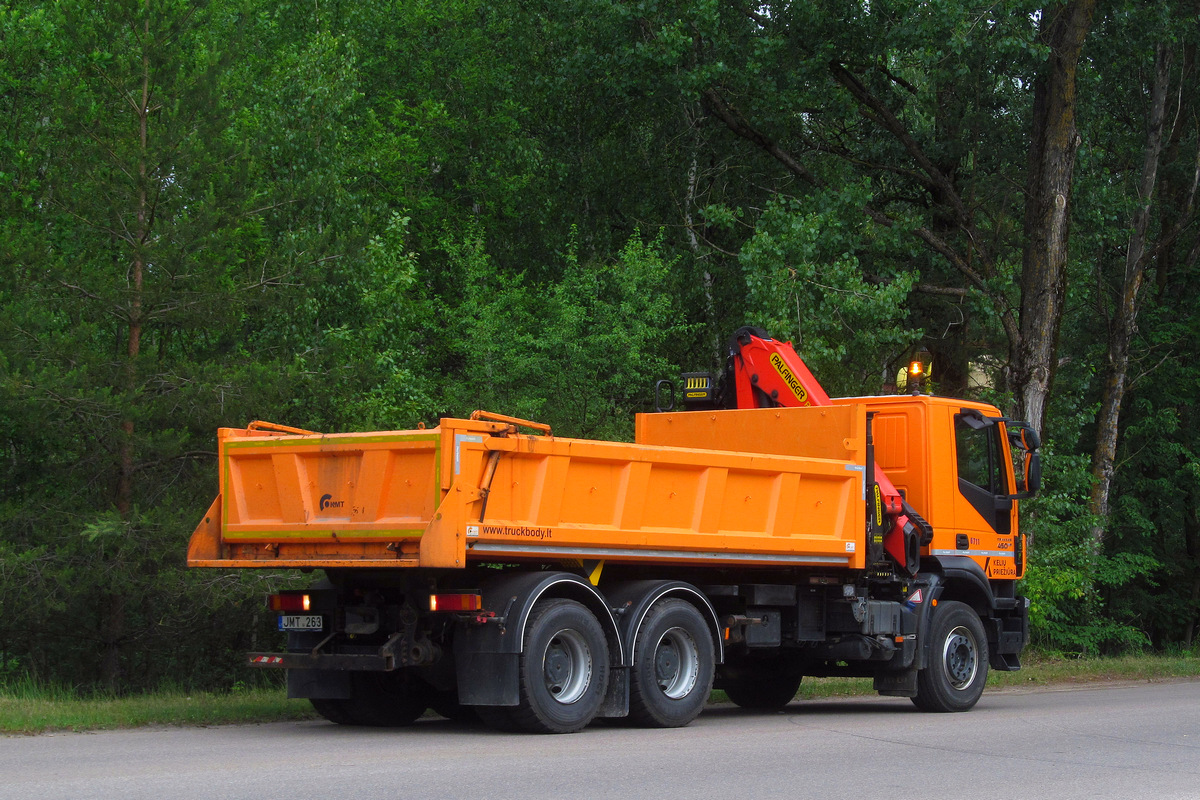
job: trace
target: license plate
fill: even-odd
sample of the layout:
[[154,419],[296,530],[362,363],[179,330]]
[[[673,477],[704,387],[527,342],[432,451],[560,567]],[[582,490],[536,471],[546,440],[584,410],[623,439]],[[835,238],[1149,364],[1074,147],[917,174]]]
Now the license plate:
[[281,631],[323,631],[323,616],[319,615],[287,615],[278,617],[278,629]]

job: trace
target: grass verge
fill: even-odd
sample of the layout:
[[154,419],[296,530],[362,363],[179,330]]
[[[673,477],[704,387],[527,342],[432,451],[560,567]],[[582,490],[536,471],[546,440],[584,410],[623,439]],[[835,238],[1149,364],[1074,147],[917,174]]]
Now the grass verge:
[[[26,683],[0,688],[0,734],[31,734],[59,731],[99,730],[160,725],[191,726],[258,723],[315,718],[315,714],[307,702],[286,699],[282,689],[253,689],[226,693],[192,692],[174,689],[127,697],[87,697],[66,689]],[[1153,681],[1200,677],[1200,655],[1141,655],[1112,658],[1058,658],[1026,652],[1022,671],[990,674],[988,685],[993,688],[1037,688],[1065,685],[1119,681]],[[797,698],[801,700],[873,694],[871,679],[815,678],[804,680]],[[724,692],[713,692],[713,702],[727,702]]]
[[[1041,688],[1059,685],[1086,684],[1100,684],[1117,681],[1152,682],[1171,679],[1200,677],[1200,655],[1135,655],[1098,658],[1063,658],[1027,651],[1022,656],[1023,668],[1015,672],[989,671],[988,688]],[[874,695],[872,678],[805,678],[797,695],[801,701],[833,697]],[[715,702],[728,701],[723,692],[716,691],[713,698]]]
[[127,697],[81,696],[71,690],[25,684],[14,688],[0,688],[0,733],[15,734],[114,729],[161,725],[205,726],[227,724],[240,724],[313,718],[315,714],[307,702],[287,700],[283,689],[254,689],[226,693],[194,692],[172,689]]

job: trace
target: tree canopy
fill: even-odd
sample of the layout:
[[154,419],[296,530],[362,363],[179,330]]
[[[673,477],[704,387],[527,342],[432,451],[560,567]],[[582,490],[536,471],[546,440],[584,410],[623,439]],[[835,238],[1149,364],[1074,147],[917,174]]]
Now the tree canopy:
[[914,351],[931,352],[937,393],[985,398],[1040,428],[1047,450],[1045,492],[1027,506],[1035,641],[1063,653],[1194,646],[1200,611],[1200,442],[1193,430],[1197,373],[1200,146],[1197,1],[817,0],[811,3],[617,0],[306,3],[253,0],[0,0],[0,682],[21,675],[129,690],[168,680],[214,685],[237,680],[237,656],[261,632],[260,589],[283,579],[184,570],[186,539],[216,491],[214,429],[260,417],[314,430],[399,429],[481,407],[549,422],[564,435],[629,438],[634,412],[651,409],[654,380],[717,365],[725,338],[746,323],[790,340],[832,394],[888,391]]

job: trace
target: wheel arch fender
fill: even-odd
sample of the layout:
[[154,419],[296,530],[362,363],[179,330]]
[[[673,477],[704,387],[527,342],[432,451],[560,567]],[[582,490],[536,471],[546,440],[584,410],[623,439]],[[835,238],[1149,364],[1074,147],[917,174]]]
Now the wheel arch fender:
[[499,622],[490,622],[480,626],[470,626],[477,635],[467,635],[471,648],[484,652],[519,654],[523,651],[525,630],[532,611],[540,600],[555,598],[575,600],[589,609],[600,623],[610,647],[610,661],[613,666],[621,666],[625,660],[624,646],[617,622],[605,598],[584,578],[569,572],[531,572],[502,575],[482,586],[483,610],[503,619]]
[[637,639],[647,614],[661,600],[671,598],[679,599],[692,605],[706,621],[713,638],[715,663],[719,664],[724,662],[723,639],[718,615],[708,599],[700,589],[683,581],[671,580],[645,580],[618,584],[607,591],[608,602],[618,615],[618,628],[624,644],[623,652],[626,660],[622,665],[628,667],[632,665]]
[[464,705],[515,706],[519,702],[518,675],[519,659],[524,647],[525,632],[532,611],[541,600],[556,598],[575,600],[585,606],[597,620],[608,642],[610,673],[608,693],[602,716],[622,716],[627,705],[627,680],[623,666],[626,660],[625,650],[615,617],[603,596],[585,579],[571,572],[537,572],[501,573],[481,586],[483,622],[473,620],[459,622],[454,635],[454,654],[459,695]]
[[981,618],[988,616],[995,608],[995,597],[987,578],[981,566],[971,558],[962,556],[938,556],[933,559],[937,566],[936,572],[941,576],[940,588],[934,597],[963,602],[972,607]]

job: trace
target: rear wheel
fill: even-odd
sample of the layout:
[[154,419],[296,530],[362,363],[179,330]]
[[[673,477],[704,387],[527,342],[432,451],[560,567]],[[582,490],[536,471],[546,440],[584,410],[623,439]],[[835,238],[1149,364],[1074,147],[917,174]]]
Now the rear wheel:
[[604,699],[609,677],[609,654],[607,640],[598,620],[585,606],[573,600],[551,599],[537,604],[527,623],[519,671],[519,705],[509,710],[513,726],[524,731],[546,733],[571,733],[586,727],[596,716]]
[[643,621],[635,646],[630,691],[630,721],[650,727],[668,728],[687,725],[701,712],[711,691],[715,661],[713,639],[708,625],[698,611],[689,603],[676,599],[666,599],[655,605]]
[[981,621],[972,608],[960,602],[948,601],[940,604],[930,620],[930,662],[917,674],[918,694],[911,701],[921,710],[937,712],[955,712],[968,710],[976,704],[984,689],[988,671],[988,645]]
[[730,666],[724,671],[720,686],[734,704],[747,709],[769,711],[781,709],[794,699],[804,676],[778,661],[771,660],[757,664]]
[[340,725],[357,725],[350,711],[347,707],[351,701],[342,699],[328,699],[310,698],[309,702],[317,713],[327,720]]
[[425,682],[405,671],[388,673],[356,672],[350,675],[352,696],[348,699],[310,699],[310,703],[321,716],[336,724],[380,727],[400,727],[410,725],[428,708],[430,689]]

